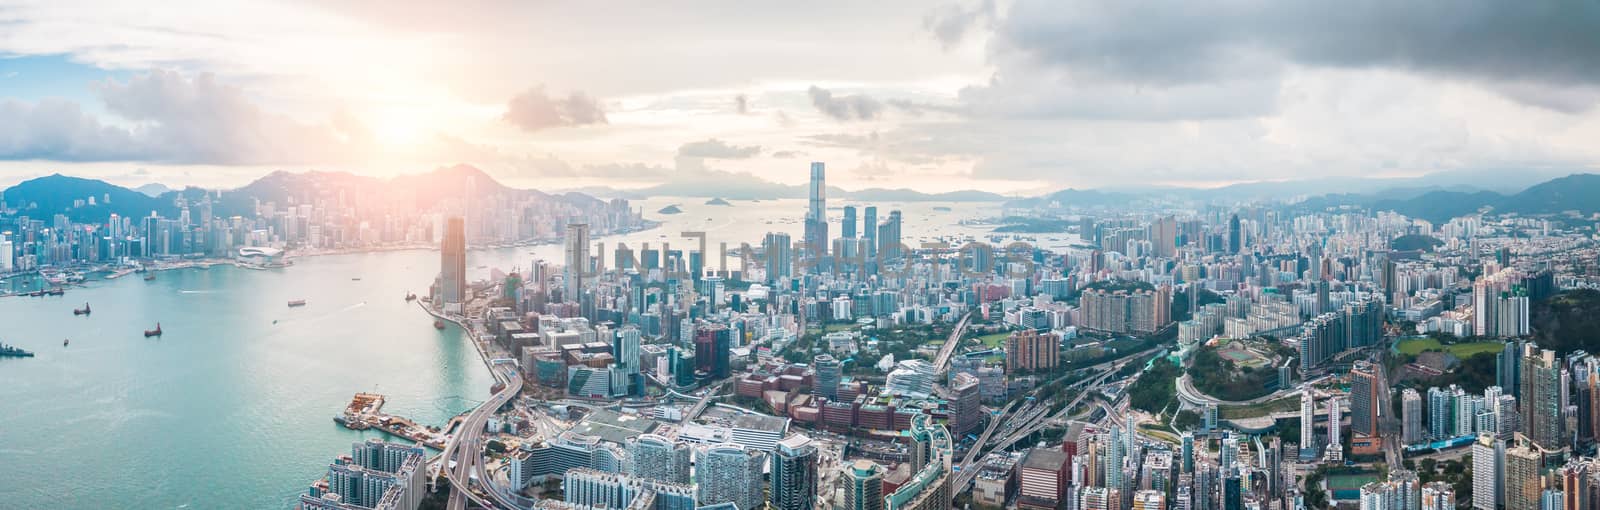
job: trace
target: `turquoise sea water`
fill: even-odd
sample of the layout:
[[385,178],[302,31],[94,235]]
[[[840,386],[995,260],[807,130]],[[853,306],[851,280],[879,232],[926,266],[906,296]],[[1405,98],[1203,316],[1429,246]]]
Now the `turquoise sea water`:
[[[286,269],[259,271],[222,266],[163,272],[147,283],[138,274],[69,290],[64,297],[0,299],[0,340],[37,352],[33,359],[0,359],[0,508],[284,508],[352,442],[382,433],[347,431],[331,421],[356,391],[375,391],[389,396],[385,410],[436,425],[486,399],[492,380],[458,329],[434,330],[430,316],[402,298],[407,290],[421,291],[436,269],[437,255],[426,250],[307,258]],[[165,335],[146,339],[141,333],[161,322]],[[94,310],[88,318],[71,315],[87,300]],[[306,307],[287,308],[290,299],[307,299]]]

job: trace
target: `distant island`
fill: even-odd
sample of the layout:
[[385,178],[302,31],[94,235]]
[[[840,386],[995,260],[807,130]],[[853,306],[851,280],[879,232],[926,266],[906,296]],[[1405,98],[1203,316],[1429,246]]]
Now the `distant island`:
[[932,208],[934,211],[945,212],[949,212],[953,210],[949,207],[945,206],[936,206]]
[[657,211],[660,214],[679,214],[683,212],[676,204],[664,207]]
[[1055,219],[1019,217],[1006,217],[1000,221],[1004,224],[992,230],[997,233],[1053,233],[1066,232],[1069,222],[1065,220]]
[[725,206],[729,206],[733,205],[720,197],[716,197],[709,200],[705,202],[705,205]]

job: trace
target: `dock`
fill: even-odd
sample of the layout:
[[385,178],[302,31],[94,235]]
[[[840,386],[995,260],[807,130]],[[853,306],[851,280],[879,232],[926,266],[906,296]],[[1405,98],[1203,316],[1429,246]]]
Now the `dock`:
[[362,430],[375,429],[400,438],[419,443],[434,449],[443,449],[446,437],[444,433],[418,424],[407,418],[381,412],[386,399],[382,394],[360,392],[356,393],[343,412],[335,417],[334,421],[351,430]]

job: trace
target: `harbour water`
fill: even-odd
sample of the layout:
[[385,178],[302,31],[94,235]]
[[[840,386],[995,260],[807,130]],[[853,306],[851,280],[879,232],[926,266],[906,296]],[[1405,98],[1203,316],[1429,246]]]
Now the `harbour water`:
[[[484,400],[493,381],[459,329],[434,330],[431,318],[403,298],[408,291],[423,295],[438,269],[437,251],[413,250],[299,258],[288,269],[250,270],[226,266],[160,272],[152,282],[136,277],[92,281],[59,297],[0,297],[0,340],[37,353],[36,359],[0,359],[0,508],[284,508],[354,442],[382,433],[348,431],[331,421],[356,391],[386,394],[385,411],[436,425]],[[597,237],[610,250],[617,241],[691,248],[679,232],[704,231],[714,252],[717,242],[758,244],[766,231],[784,231],[799,239],[804,200],[735,201],[733,206],[705,206],[702,198],[660,199],[635,202],[662,227],[625,236]],[[880,204],[880,219],[897,206],[905,211],[908,241],[937,236],[984,235],[986,228],[956,226],[956,221],[996,214],[993,204],[916,204]],[[491,268],[527,267],[534,258],[560,262],[559,244],[471,251],[467,265],[472,279],[487,277]],[[165,335],[146,339],[141,333],[160,322]],[[678,203],[683,213],[664,217],[656,209]],[[87,301],[94,309],[89,317],[71,314]],[[305,307],[287,307],[293,299],[306,299]]]

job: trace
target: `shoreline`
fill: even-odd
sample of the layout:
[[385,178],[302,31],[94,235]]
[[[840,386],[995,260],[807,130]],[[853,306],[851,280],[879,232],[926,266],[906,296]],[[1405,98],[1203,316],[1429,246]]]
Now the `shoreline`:
[[[285,252],[283,258],[286,264],[279,266],[260,266],[243,263],[234,258],[207,258],[185,259],[174,262],[164,262],[156,261],[148,265],[141,264],[138,268],[126,265],[95,264],[49,267],[49,272],[68,271],[82,274],[107,273],[103,275],[60,285],[46,284],[39,289],[62,288],[85,288],[89,283],[115,280],[142,272],[160,272],[185,269],[208,269],[217,265],[228,265],[243,269],[258,270],[282,269],[292,267],[294,259],[421,250],[438,250],[437,244],[412,244],[357,248]],[[559,244],[563,240],[557,239],[541,239],[467,247],[468,252],[483,250],[498,250]],[[650,221],[648,225],[641,228],[609,233],[594,239],[602,239],[651,231],[661,227],[662,222]],[[31,275],[42,278],[44,270],[35,269],[0,275],[0,282]],[[0,291],[0,298],[13,297],[28,297],[25,292]]]

